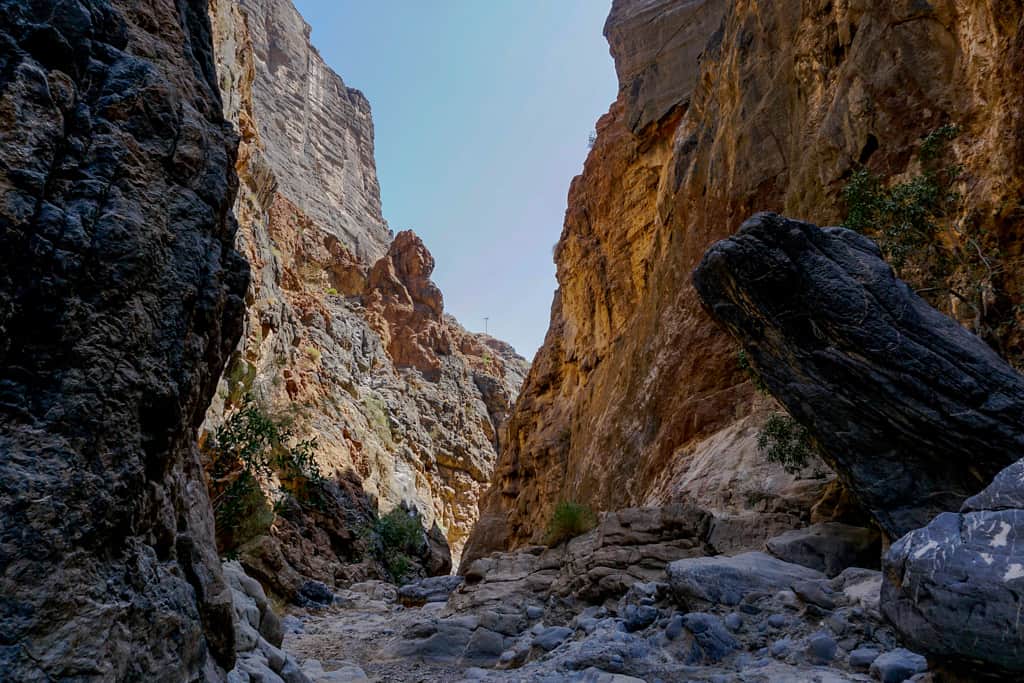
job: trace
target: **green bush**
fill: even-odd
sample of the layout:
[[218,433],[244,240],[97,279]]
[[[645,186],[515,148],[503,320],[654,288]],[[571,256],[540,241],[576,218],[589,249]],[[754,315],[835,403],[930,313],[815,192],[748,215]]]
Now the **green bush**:
[[757,439],[758,450],[767,457],[769,461],[781,464],[787,473],[794,474],[806,467],[815,452],[814,444],[807,430],[788,415],[783,413],[773,413],[767,420]]
[[553,546],[587,532],[595,527],[597,523],[597,517],[590,508],[582,504],[564,501],[557,504],[553,512],[547,528],[547,543]]
[[424,532],[419,516],[411,513],[401,507],[396,507],[386,514],[379,517],[373,524],[372,531],[379,538],[380,544],[379,558],[395,582],[400,582],[412,566],[411,555],[417,555],[423,544]]
[[1016,325],[1013,315],[996,314],[993,307],[1001,277],[1007,266],[983,230],[972,226],[972,219],[956,220],[962,209],[962,198],[956,188],[962,174],[962,166],[945,161],[949,154],[949,144],[960,132],[956,125],[947,125],[933,131],[922,139],[917,157],[921,169],[901,182],[890,182],[865,169],[854,172],[843,193],[847,211],[844,225],[874,238],[898,275],[938,308],[949,311],[950,296],[972,312],[971,330],[997,345],[997,328]]
[[203,447],[209,463],[210,491],[218,540],[223,549],[230,549],[266,531],[273,519],[273,506],[265,495],[261,484],[276,474],[284,487],[302,504],[321,507],[323,476],[315,458],[316,440],[296,440],[291,428],[286,422],[271,419],[247,398],[241,408],[223,422]]
[[764,395],[768,395],[769,393],[767,386],[761,377],[754,369],[750,362],[745,350],[741,348],[738,352],[737,360],[737,364],[740,369],[747,374],[758,392]]

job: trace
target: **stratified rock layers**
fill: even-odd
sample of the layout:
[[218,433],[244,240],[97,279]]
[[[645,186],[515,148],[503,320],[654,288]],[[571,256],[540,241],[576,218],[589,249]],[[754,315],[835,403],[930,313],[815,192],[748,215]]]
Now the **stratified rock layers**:
[[379,184],[376,175],[370,105],[360,91],[347,87],[339,76],[328,67],[310,41],[310,28],[289,0],[238,0],[245,13],[255,58],[257,76],[251,86],[256,120],[269,166],[274,169],[281,192],[323,231],[333,235],[367,264],[383,255],[391,238],[381,212]]
[[[841,189],[858,163],[885,177],[907,171],[920,137],[950,121],[962,126],[953,153],[964,169],[964,209],[1010,258],[1021,254],[1019,198],[1024,194],[1024,82],[1016,75],[1024,66],[1023,3],[981,4],[960,0],[925,3],[772,2],[748,3],[615,0],[606,28],[620,79],[619,99],[598,123],[596,143],[570,189],[565,226],[555,254],[559,277],[548,334],[525,383],[468,556],[540,540],[555,503],[568,498],[602,509],[665,503],[682,496],[717,512],[769,511],[787,496],[777,489],[783,473],[762,464],[752,473],[736,455],[750,450],[762,413],[748,379],[737,367],[736,346],[703,311],[688,276],[711,244],[732,234],[754,211],[767,210],[834,223],[840,221]],[[1020,291],[1018,268],[1005,291]]]
[[[428,527],[439,526],[457,557],[477,516],[477,501],[489,482],[502,432],[528,365],[510,346],[488,336],[469,333],[444,312],[442,294],[430,278],[435,262],[421,239],[409,230],[392,237],[381,217],[369,105],[359,92],[345,86],[309,44],[309,28],[288,0],[219,0],[211,4],[220,84],[225,93],[225,113],[242,135],[238,169],[241,187],[235,209],[240,224],[239,247],[253,266],[245,334],[207,417],[210,429],[247,394],[270,412],[288,413],[301,437],[316,437],[318,462],[326,476],[358,481],[384,512],[404,502],[419,509]],[[260,564],[280,555],[274,544],[284,543],[295,572],[328,583],[346,583],[366,577],[319,534],[288,534],[278,527],[276,541],[259,543]],[[256,558],[243,552],[241,560],[253,572]]]
[[926,303],[894,274],[871,239],[845,228],[822,228],[770,214],[759,214],[746,221],[736,235],[713,245],[694,272],[694,285],[713,316],[739,339],[759,377],[790,414],[808,429],[825,457],[863,506],[893,539],[926,524],[938,513],[953,510],[1024,453],[1024,379],[979,338]]
[[225,361],[240,335],[248,268],[234,248],[235,137],[221,113],[205,2],[69,0],[61,2],[0,2],[0,378],[0,666],[5,680],[192,680],[218,676],[217,667],[230,668],[234,659],[231,594],[222,577],[195,436]]

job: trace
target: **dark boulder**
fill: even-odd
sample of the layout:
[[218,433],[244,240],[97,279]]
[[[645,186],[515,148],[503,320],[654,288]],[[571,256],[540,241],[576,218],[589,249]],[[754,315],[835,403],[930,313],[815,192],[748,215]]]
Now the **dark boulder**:
[[741,341],[751,363],[774,396],[808,429],[823,455],[883,529],[894,539],[928,523],[937,513],[957,509],[965,499],[985,486],[998,472],[1024,454],[1024,379],[977,337],[927,304],[894,274],[870,239],[844,228],[821,228],[772,214],[757,214],[744,223],[736,235],[712,245],[692,276],[696,288],[709,313]]

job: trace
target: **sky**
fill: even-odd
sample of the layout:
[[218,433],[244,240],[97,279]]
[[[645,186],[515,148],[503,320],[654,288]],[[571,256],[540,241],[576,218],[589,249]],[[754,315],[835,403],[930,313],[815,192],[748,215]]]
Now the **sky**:
[[377,168],[384,214],[394,232],[411,228],[421,236],[437,262],[433,278],[444,294],[446,309],[468,329],[488,332],[513,344],[520,353],[531,360],[546,333],[555,281],[551,250],[560,235],[570,180],[581,171],[589,136],[598,117],[607,111],[617,92],[614,68],[602,30],[611,0],[293,0],[312,28],[312,42],[347,85],[364,91],[373,110]]

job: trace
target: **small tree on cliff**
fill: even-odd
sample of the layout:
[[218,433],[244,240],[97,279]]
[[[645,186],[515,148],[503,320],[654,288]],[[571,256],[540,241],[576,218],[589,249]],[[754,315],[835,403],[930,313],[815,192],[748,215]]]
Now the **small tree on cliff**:
[[275,505],[271,504],[264,490],[276,475],[283,494],[291,494],[302,504],[317,506],[321,503],[321,488],[324,478],[315,459],[316,440],[297,440],[288,422],[271,418],[246,397],[242,407],[221,424],[202,448],[208,461],[209,486],[215,521],[218,544],[222,550],[231,550],[247,540],[265,532],[273,521]]
[[874,238],[899,277],[914,286],[918,293],[939,309],[950,310],[950,297],[970,312],[970,329],[998,349],[1007,325],[1016,326],[1014,314],[1000,316],[995,309],[1005,263],[985,231],[972,227],[972,217],[957,219],[963,208],[962,196],[956,189],[962,175],[962,166],[948,161],[950,144],[960,133],[958,126],[946,124],[922,138],[917,157],[920,170],[899,183],[884,179],[865,169],[856,171],[843,191],[847,212],[844,225]]

